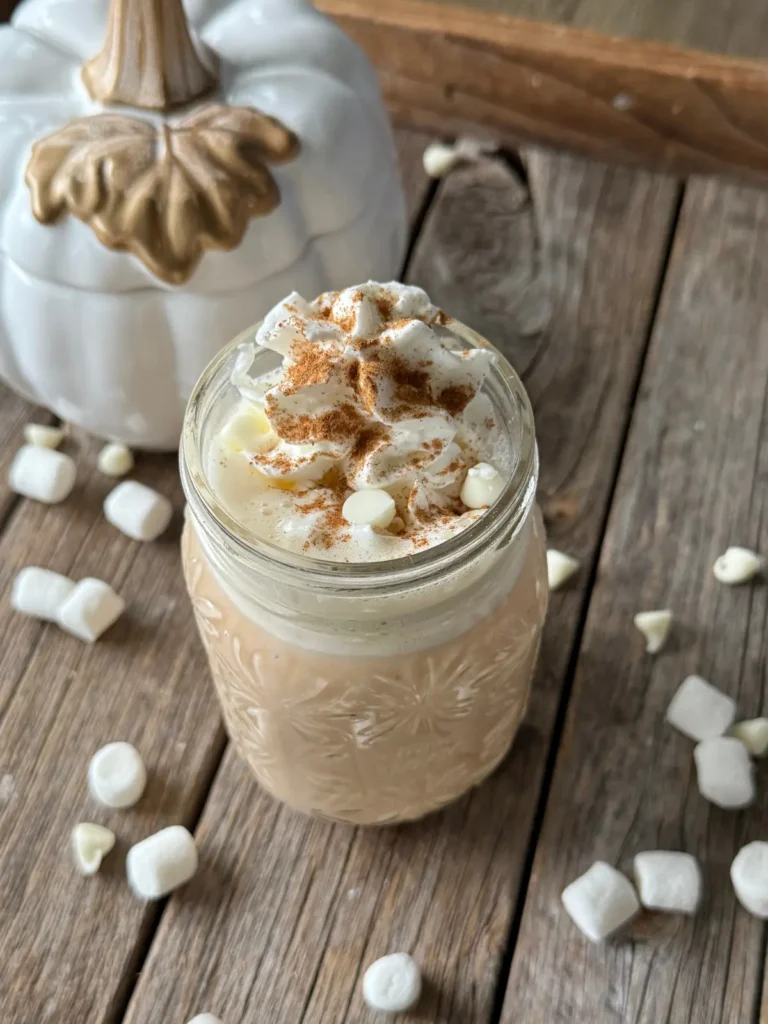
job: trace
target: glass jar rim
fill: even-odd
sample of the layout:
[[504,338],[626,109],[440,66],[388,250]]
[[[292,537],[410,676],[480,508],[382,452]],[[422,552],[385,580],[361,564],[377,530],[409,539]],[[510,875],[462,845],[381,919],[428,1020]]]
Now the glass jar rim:
[[303,582],[342,586],[355,590],[396,587],[408,582],[425,582],[495,541],[501,534],[517,532],[524,524],[534,501],[538,474],[538,457],[531,404],[521,379],[504,355],[486,339],[458,320],[451,319],[446,326],[468,347],[490,350],[495,356],[488,376],[500,387],[509,409],[519,402],[521,427],[514,466],[504,489],[494,504],[470,526],[435,546],[398,558],[364,562],[343,562],[316,558],[293,552],[256,536],[233,517],[217,498],[203,469],[201,438],[207,409],[205,399],[210,388],[219,381],[233,354],[243,344],[253,340],[261,320],[243,331],[221,350],[203,371],[192,392],[185,411],[179,454],[181,478],[187,501],[196,522],[212,541],[226,544],[230,554],[242,560],[255,560],[259,566],[287,580],[301,576]]

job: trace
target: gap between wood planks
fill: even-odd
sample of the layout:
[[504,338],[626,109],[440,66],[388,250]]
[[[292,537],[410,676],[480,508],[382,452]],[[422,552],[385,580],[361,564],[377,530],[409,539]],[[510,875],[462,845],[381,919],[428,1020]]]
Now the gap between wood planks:
[[[405,182],[411,225],[400,279],[405,279],[412,253],[428,211],[435,199],[440,183],[434,180],[428,180],[418,172]],[[165,905],[165,900],[144,923],[132,969],[125,972],[121,988],[116,992],[111,1019],[116,1022],[122,1021],[129,1005],[142,965],[146,959],[156,933]],[[198,797],[197,804],[187,826],[191,834],[195,834],[207,801],[219,771],[229,742],[224,734],[220,747]],[[410,156],[409,169],[413,166],[413,149],[427,144],[429,137],[414,133],[403,133],[397,135],[403,161]]]
[[[134,1024],[145,1024],[164,1012],[195,1012],[203,1004],[242,1020],[268,1004],[274,1018],[310,1023],[372,1020],[361,1003],[355,977],[368,960],[394,947],[414,948],[435,985],[419,1015],[425,1020],[488,1021],[532,823],[570,645],[557,646],[557,635],[573,636],[584,598],[584,576],[555,603],[530,713],[510,759],[486,785],[424,824],[380,832],[344,830],[298,818],[260,794],[230,750],[226,756],[197,830],[211,873],[172,903],[162,921],[126,1017]],[[537,399],[548,455],[541,496],[557,538],[591,562],[645,341],[679,191],[671,182],[557,156],[532,154],[533,186],[542,205],[534,217],[530,193],[497,161],[448,179],[428,212],[409,275],[440,303],[479,327],[514,358]],[[584,429],[575,435],[568,426],[576,417]]]
[[657,284],[652,311],[646,334],[643,351],[634,382],[629,410],[615,462],[609,493],[601,523],[598,542],[588,569],[588,579],[570,652],[562,693],[558,706],[532,829],[527,845],[524,867],[502,967],[499,973],[490,1024],[497,1024],[501,1020],[511,964],[522,921],[524,906],[538,842],[543,824],[558,751],[564,728],[568,705],[571,695],[584,631],[610,514],[633,418],[633,412],[642,379],[652,335],[657,316],[685,194],[685,186],[681,184],[677,197],[675,210],[669,229],[666,248]]

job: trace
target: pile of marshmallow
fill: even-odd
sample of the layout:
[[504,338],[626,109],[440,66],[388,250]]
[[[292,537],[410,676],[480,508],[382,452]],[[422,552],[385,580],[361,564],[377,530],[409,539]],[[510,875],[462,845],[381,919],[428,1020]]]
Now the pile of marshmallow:
[[[10,598],[14,609],[29,616],[56,623],[62,629],[88,643],[95,642],[123,613],[126,604],[107,582],[88,576],[77,583],[65,576],[43,568],[30,565],[17,574]],[[11,465],[8,478],[10,489],[19,495],[48,504],[58,504],[70,496],[76,482],[76,465],[71,456],[57,450],[65,437],[64,429],[30,423],[25,429],[25,443],[16,454]],[[134,480],[118,483],[104,501],[104,515],[109,522],[127,536],[138,541],[154,541],[165,531],[172,517],[172,506],[169,500],[152,489]],[[101,451],[98,458],[98,469],[109,477],[121,477],[130,472],[134,464],[132,452],[122,444],[109,443]]]
[[[698,675],[690,675],[682,682],[667,708],[666,721],[696,743],[693,754],[699,792],[705,799],[723,809],[742,809],[755,801],[754,759],[768,755],[768,718],[758,718],[736,723],[736,702]],[[610,864],[599,860],[562,892],[562,904],[578,928],[594,943],[604,940],[629,923],[643,909],[690,915],[695,914],[701,901],[702,873],[696,858],[685,852],[659,850],[639,852],[633,859],[634,882]],[[768,920],[768,842],[756,841],[743,847],[732,862],[730,875],[737,898],[749,913]],[[717,580],[730,586],[749,582],[766,567],[765,557],[743,547],[731,547],[714,562],[713,573]],[[639,612],[634,624],[646,635],[648,653],[657,653],[663,646],[672,623],[671,611]],[[548,552],[551,589],[556,589],[579,568],[576,560],[557,552]]]

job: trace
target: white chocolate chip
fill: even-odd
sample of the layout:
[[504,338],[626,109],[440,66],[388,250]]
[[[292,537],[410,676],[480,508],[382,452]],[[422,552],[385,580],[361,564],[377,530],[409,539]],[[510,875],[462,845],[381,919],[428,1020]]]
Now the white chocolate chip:
[[658,653],[664,645],[668,636],[673,617],[670,610],[656,610],[636,614],[633,620],[634,624],[646,639],[646,652],[652,654]]
[[197,1015],[188,1022],[188,1024],[222,1024],[219,1018],[210,1013],[202,1013]]
[[762,919],[768,919],[768,842],[754,841],[743,847],[738,853],[732,863],[730,873],[733,886],[740,903],[751,914]]
[[393,953],[385,956],[377,960],[368,967],[364,975],[362,985],[365,1002],[374,1010],[387,1013],[397,1013],[406,1011],[415,1006],[421,995],[421,974],[418,964],[408,953]]
[[696,767],[699,791],[705,799],[724,809],[739,809],[752,804],[755,795],[754,770],[745,746],[736,737],[718,736],[701,741],[694,749],[694,759]]
[[125,609],[125,602],[108,584],[95,578],[86,577],[75,585],[73,590],[60,607],[56,619],[57,623],[62,629],[85,642],[93,643],[118,619]]
[[242,402],[237,407],[221,430],[221,444],[228,450],[234,452],[265,452],[275,447],[279,439],[273,430],[264,410],[252,402]]
[[713,567],[713,574],[718,581],[729,585],[737,585],[750,581],[765,568],[766,561],[765,557],[747,548],[734,546],[729,548],[721,555],[716,560]]
[[396,512],[396,506],[394,500],[387,491],[379,489],[365,489],[355,492],[347,498],[342,507],[342,516],[349,523],[356,526],[368,526],[386,529],[394,520]]
[[184,826],[170,826],[152,835],[133,846],[128,852],[126,862],[128,882],[135,895],[141,899],[152,900],[161,898],[191,879],[198,868],[198,855],[193,837]]
[[632,920],[640,910],[640,904],[632,883],[620,872],[605,862],[597,861],[581,876],[566,887],[561,898],[566,911],[582,933],[593,942],[601,942]]
[[75,862],[78,869],[83,876],[91,876],[97,872],[103,859],[112,849],[115,843],[115,834],[109,829],[97,824],[89,823],[78,823],[72,831],[72,845]]
[[648,851],[637,854],[634,859],[634,874],[636,887],[642,906],[648,909],[692,915],[698,908],[701,897],[702,882],[701,871],[696,859],[688,853],[670,851]]
[[577,559],[553,549],[549,549],[546,553],[548,576],[548,583],[550,591],[554,592],[564,585],[580,568],[580,563]]
[[479,509],[488,507],[496,501],[506,486],[506,478],[491,465],[487,463],[479,463],[469,469],[462,486],[460,496],[461,500],[466,507],[472,509]]
[[126,475],[133,469],[134,463],[133,453],[125,444],[112,442],[105,445],[101,450],[98,456],[97,465],[100,472],[111,477],[120,477]]
[[64,430],[59,427],[34,423],[29,423],[24,428],[24,438],[27,443],[35,446],[53,449],[58,448],[64,437]]
[[422,159],[424,170],[429,177],[436,178],[441,178],[446,176],[462,161],[463,157],[453,145],[436,142],[428,145],[424,151]]
[[65,454],[51,449],[26,443],[16,454],[9,471],[8,482],[11,490],[26,497],[48,504],[56,504],[66,499],[74,487],[76,476],[76,467],[72,458]]
[[441,178],[446,176],[461,163],[473,163],[485,155],[495,152],[498,148],[496,143],[470,137],[460,137],[453,145],[440,142],[432,143],[426,147],[422,159],[424,169],[427,175],[434,178]]
[[729,734],[742,742],[751,756],[757,758],[764,758],[768,752],[768,719],[762,717],[740,722],[731,727]]
[[11,594],[11,603],[14,610],[32,617],[48,621],[56,621],[61,607],[74,590],[76,584],[66,576],[36,566],[28,566],[21,570],[15,578]]
[[698,741],[723,735],[733,723],[736,713],[735,701],[699,676],[691,675],[684,679],[672,699],[666,713],[666,721],[689,738]]
[[99,749],[91,759],[88,771],[88,783],[91,794],[99,803],[112,808],[124,809],[134,806],[143,794],[147,779],[146,769],[139,753],[130,743],[119,741],[110,743]]
[[104,515],[110,523],[132,539],[139,541],[152,541],[158,538],[169,525],[173,511],[171,503],[167,498],[150,488],[133,480],[119,483],[110,493],[104,501]]

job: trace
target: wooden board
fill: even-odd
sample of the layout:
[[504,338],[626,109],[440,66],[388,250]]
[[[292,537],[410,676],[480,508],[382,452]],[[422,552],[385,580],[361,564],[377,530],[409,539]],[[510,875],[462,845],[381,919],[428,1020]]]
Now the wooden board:
[[757,0],[681,0],[671,3],[666,0],[593,0],[464,0],[458,5],[455,0],[429,0],[433,5],[435,22],[441,21],[451,7],[460,6],[477,19],[494,14],[554,24],[565,27],[586,29],[608,36],[634,39],[641,43],[659,42],[690,51],[699,50],[748,58],[768,58],[768,8]]
[[[585,569],[573,587],[553,602],[531,711],[508,762],[487,784],[444,812],[410,827],[366,831],[314,822],[279,807],[257,787],[232,751],[228,749],[203,813],[197,834],[205,869],[180,897],[170,900],[128,1008],[126,1024],[151,1024],[172,1014],[181,1021],[207,1009],[228,1022],[256,1019],[314,1024],[373,1023],[377,1018],[363,1007],[358,983],[366,963],[393,948],[411,949],[425,967],[430,984],[416,1019],[464,1024],[489,1020],[494,1006],[551,738],[560,693],[579,626],[638,368],[641,361],[676,207],[677,189],[671,180],[584,164],[566,157],[533,153],[528,160],[529,187],[507,165],[493,160],[452,176],[438,191],[414,250],[408,277],[430,289],[439,302],[485,326],[524,371],[536,407],[543,464],[542,498],[554,541],[584,558]],[[588,419],[585,431],[573,431],[566,409]]]
[[[157,544],[140,545],[119,534],[103,517],[100,504],[114,482],[95,471],[96,443],[69,444],[79,466],[79,481],[72,499],[53,508],[26,501],[18,503],[0,540],[0,592],[7,596],[14,574],[26,564],[40,564],[78,579],[91,574],[107,580],[128,601],[129,613],[93,648],[55,629],[11,612],[6,597],[0,606],[0,962],[0,1006],[8,1024],[37,1024],[40,1020],[91,1022],[115,1020],[160,908],[140,904],[129,892],[123,872],[127,846],[167,823],[193,824],[222,749],[223,735],[202,652],[194,637],[179,568],[178,535],[182,498],[172,457],[142,458],[136,476],[170,496],[178,512],[174,528]],[[146,795],[134,811],[121,812],[99,807],[87,794],[86,775],[89,757],[104,743],[117,739],[133,741],[146,760],[151,775]],[[80,820],[102,823],[116,831],[119,844],[96,879],[81,879],[75,874],[69,849],[71,828]]]
[[[697,171],[730,173],[768,182],[768,130],[764,116],[768,93],[768,63],[603,34],[557,23],[534,21],[433,0],[320,0],[320,4],[367,52],[379,70],[385,96],[395,117],[406,124],[447,135],[471,130],[511,144],[527,139],[563,146],[605,159],[644,164],[683,173]],[[768,13],[754,0],[756,26],[745,35],[765,41],[762,25]],[[608,11],[619,6],[591,0],[593,7]],[[561,5],[577,12],[582,3]],[[680,5],[666,3],[665,10],[674,12]]]
[[[722,811],[704,802],[696,788],[691,742],[662,722],[665,708],[683,676],[696,671],[736,698],[743,717],[765,713],[766,586],[727,588],[715,582],[710,569],[717,555],[732,543],[768,550],[768,509],[765,483],[768,470],[768,315],[762,298],[768,288],[768,198],[763,193],[697,181],[689,187],[600,560],[566,725],[527,898],[502,1021],[669,1022],[756,1023],[762,978],[764,926],[739,909],[727,875],[731,860],[743,842],[766,837],[768,819],[763,791],[756,807],[742,813]],[[627,938],[599,948],[585,942],[558,905],[561,888],[599,857],[626,868],[637,851],[657,848],[686,850],[703,863],[706,895],[701,913],[694,920],[660,916],[640,920]],[[677,619],[670,648],[655,659],[643,654],[642,640],[631,624],[635,611],[663,607],[673,608]],[[765,771],[758,771],[758,792],[765,787]]]

